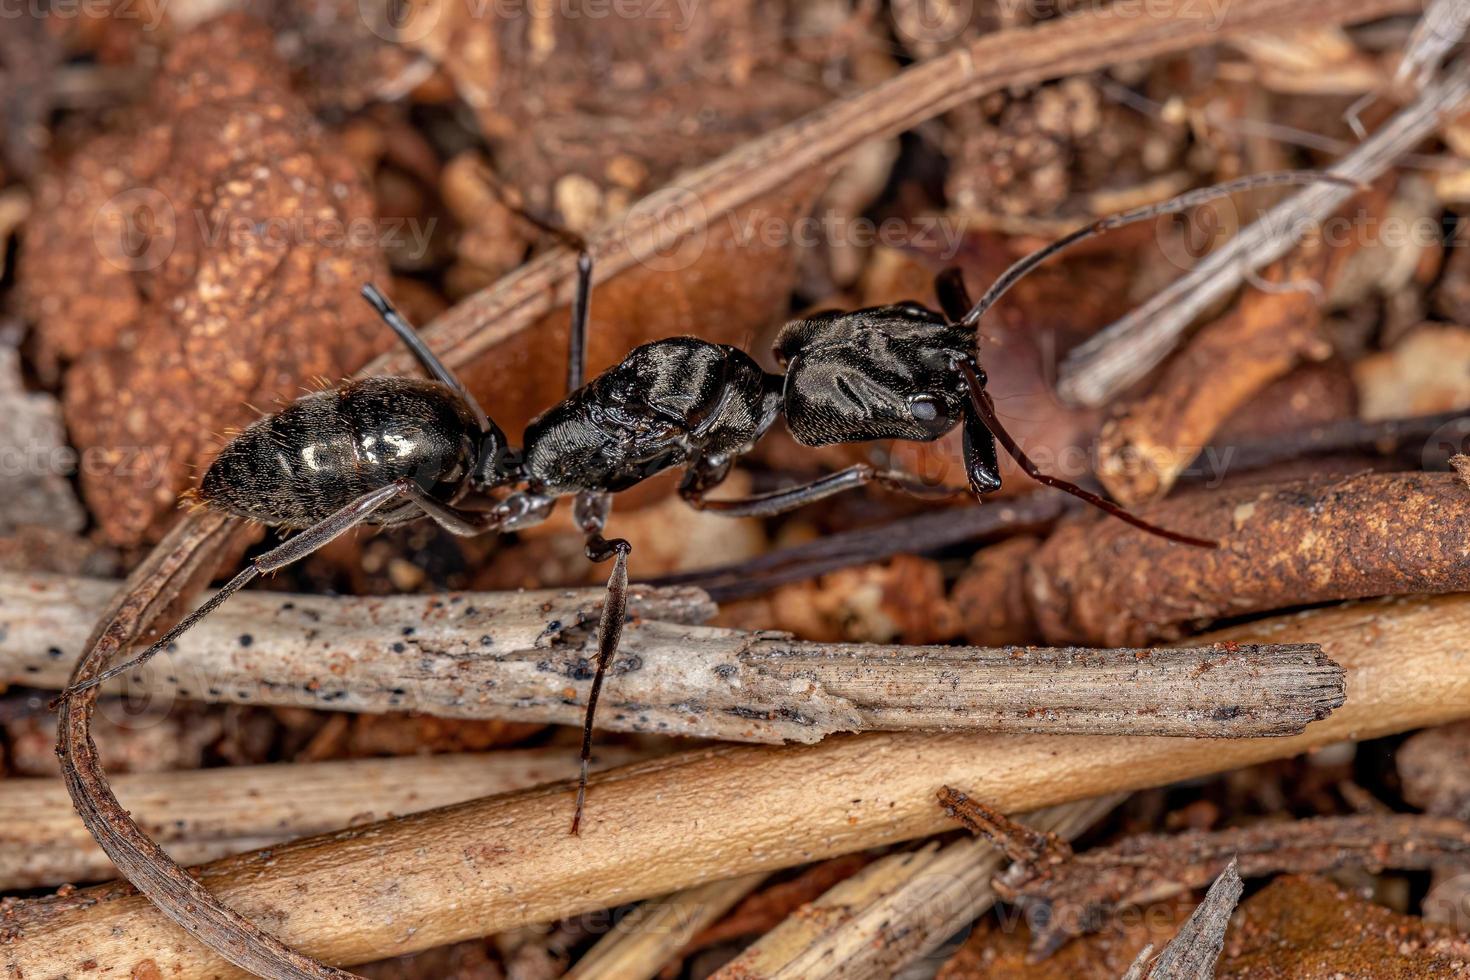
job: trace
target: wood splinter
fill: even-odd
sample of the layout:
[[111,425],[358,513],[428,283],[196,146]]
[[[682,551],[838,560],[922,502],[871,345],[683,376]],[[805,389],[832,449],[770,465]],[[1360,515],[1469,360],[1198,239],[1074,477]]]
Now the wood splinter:
[[1236,861],[1232,860],[1208,891],[1205,898],[1158,957],[1149,963],[1153,947],[1146,947],[1132,965],[1123,980],[1193,980],[1214,975],[1214,968],[1222,950],[1232,914],[1244,890]]

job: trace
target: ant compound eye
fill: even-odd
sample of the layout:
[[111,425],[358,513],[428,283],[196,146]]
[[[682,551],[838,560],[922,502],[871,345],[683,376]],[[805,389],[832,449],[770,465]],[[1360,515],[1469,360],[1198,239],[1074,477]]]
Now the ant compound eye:
[[923,428],[931,433],[941,434],[949,429],[951,425],[946,404],[943,399],[933,394],[923,393],[909,397],[907,405],[912,418]]

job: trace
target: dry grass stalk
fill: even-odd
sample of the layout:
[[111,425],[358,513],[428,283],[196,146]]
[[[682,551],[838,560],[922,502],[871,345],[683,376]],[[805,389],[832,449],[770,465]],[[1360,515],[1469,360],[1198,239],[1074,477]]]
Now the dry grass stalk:
[[613,976],[622,980],[648,980],[658,975],[661,969],[672,960],[695,934],[716,921],[756,887],[766,876],[762,873],[709,882],[659,899],[648,900],[623,918],[563,976],[568,980],[593,980]]
[[[480,753],[251,766],[120,775],[112,782],[119,798],[145,830],[181,863],[201,863],[294,839],[559,780],[575,771],[577,752],[563,749],[528,749]],[[0,889],[32,888],[115,877],[118,873],[76,816],[63,784],[52,778],[0,780]],[[637,754],[619,747],[604,747],[593,760],[598,769],[631,761]]]

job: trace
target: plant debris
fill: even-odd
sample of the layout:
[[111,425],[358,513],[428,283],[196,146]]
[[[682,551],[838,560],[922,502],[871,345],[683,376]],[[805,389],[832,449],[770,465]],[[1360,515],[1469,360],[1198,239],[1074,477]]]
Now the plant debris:
[[1194,831],[1172,836],[1140,835],[1111,846],[1076,854],[1063,842],[1037,834],[963,793],[947,788],[940,795],[945,810],[974,833],[987,836],[1003,848],[1016,864],[995,882],[1001,895],[1036,911],[1044,925],[1033,936],[1033,952],[1043,957],[1070,938],[1096,929],[1098,924],[1124,907],[1137,907],[1209,884],[1228,866],[1236,867],[1243,878],[1281,873],[1316,873],[1350,867],[1425,869],[1438,862],[1470,857],[1470,824],[1450,818],[1398,814],[1325,818],[1258,825],[1215,832]]
[[1204,901],[1194,911],[1179,932],[1156,958],[1150,959],[1151,949],[1146,948],[1126,974],[1124,980],[1193,980],[1214,975],[1215,966],[1221,952],[1232,914],[1243,892],[1243,886],[1236,863],[1233,859],[1209,888]]
[[[1470,335],[1470,72],[1455,0],[1240,0],[1206,11],[1186,0],[1093,10],[875,0],[480,4],[149,1],[17,11],[0,44],[0,402],[0,727],[0,967],[18,976],[454,978],[512,980],[611,975],[682,980],[833,980],[850,977],[1469,976],[1470,840],[1465,764]],[[289,535],[178,505],[223,439],[282,400],[356,376],[424,373],[356,291],[373,281],[511,436],[566,394],[568,320],[583,244],[593,260],[588,366],[594,374],[642,343],[684,334],[742,349],[775,378],[774,336],[791,319],[912,301],[950,310],[1040,248],[1115,214],[1250,174],[1347,173],[1298,194],[1263,185],[1069,246],[1014,285],[976,325],[994,413],[1042,470],[1122,500],[1156,522],[1221,543],[1211,551],[1150,539],[1001,463],[995,495],[919,500],[876,485],[786,513],[733,519],[687,506],[674,471],[617,494],[605,533],[632,543],[630,612],[605,685],[582,835],[565,833],[606,580],[571,509],[513,533],[459,537],[427,520],[366,529],[254,583],[149,663],[50,710],[56,690],[136,654],[223,577]],[[962,491],[968,479],[963,425],[928,441],[802,446],[778,419],[713,498],[771,494],[860,463]],[[947,805],[1000,840],[963,833],[933,798],[948,784]],[[499,486],[453,502],[478,511],[511,491]]]

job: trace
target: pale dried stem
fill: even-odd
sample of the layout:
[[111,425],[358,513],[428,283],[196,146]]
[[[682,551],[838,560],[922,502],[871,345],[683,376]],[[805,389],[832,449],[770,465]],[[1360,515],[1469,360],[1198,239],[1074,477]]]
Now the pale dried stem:
[[[489,752],[124,774],[113,779],[113,789],[134,819],[180,863],[201,863],[303,837],[565,779],[577,767],[575,749],[527,749]],[[54,778],[0,779],[0,889],[32,888],[116,877],[118,873],[77,817],[62,782]],[[599,769],[627,763],[639,755],[629,749],[609,746],[598,749],[593,764]]]
[[[1238,737],[1293,733],[1342,703],[1342,672],[1313,646],[1160,649],[1000,648],[808,643],[773,634],[689,625],[714,611],[697,589],[642,590],[632,608],[642,619],[628,624],[597,720],[603,728],[759,742],[812,741],[844,731],[965,729],[990,731]],[[372,712],[418,710],[441,716],[578,724],[585,708],[602,589],[334,599],[259,592],[241,594],[178,641],[177,650],[118,680],[131,695],[158,703],[175,697]],[[75,625],[93,620],[112,587],[88,579],[0,573],[0,678],[61,686],[69,653],[85,639]]]
[[[898,975],[905,966],[929,954],[990,908],[997,898],[989,882],[1007,864],[1003,855],[985,840],[967,837],[942,846],[937,842],[882,858],[801,908],[715,974],[713,980],[877,980]],[[1124,796],[1114,795],[1053,806],[1021,818],[1024,824],[1072,840],[1120,803]]]
[[716,921],[764,880],[766,875],[758,873],[710,882],[644,903],[623,918],[564,975],[567,980],[597,980],[616,977],[620,980],[650,980],[699,932]]

